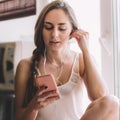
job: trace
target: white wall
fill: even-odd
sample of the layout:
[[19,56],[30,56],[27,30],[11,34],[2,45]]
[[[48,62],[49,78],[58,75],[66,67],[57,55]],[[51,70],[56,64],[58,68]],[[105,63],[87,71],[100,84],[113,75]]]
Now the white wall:
[[112,0],[101,0],[101,36],[100,38],[101,46],[102,66],[102,74],[107,83],[109,87],[110,93],[114,94],[114,86],[115,88],[114,83],[114,61],[112,60],[114,60],[113,56],[114,58],[113,51],[113,21],[112,6]]
[[27,17],[23,18],[15,19],[3,21],[0,21],[0,34],[1,32],[0,37],[0,42],[11,41],[17,41],[21,39],[22,38],[20,37],[27,36],[33,35],[34,31],[34,27],[36,19],[36,16],[30,16],[32,17]]
[[91,52],[95,57],[95,58],[98,63],[99,67],[101,66],[101,60],[99,59],[100,57],[100,46],[99,42],[100,32],[100,0],[84,0],[75,2],[74,0],[67,0],[70,4],[74,10],[77,17],[80,28],[86,30],[88,33],[89,31],[89,39],[88,43],[90,47]]

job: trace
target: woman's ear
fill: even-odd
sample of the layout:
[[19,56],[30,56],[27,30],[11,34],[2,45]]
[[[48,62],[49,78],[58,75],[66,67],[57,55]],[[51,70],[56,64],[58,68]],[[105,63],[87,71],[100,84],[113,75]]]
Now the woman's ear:
[[70,33],[70,39],[73,37],[71,36],[74,31],[73,28]]
[[72,29],[70,35],[74,32],[74,29]]

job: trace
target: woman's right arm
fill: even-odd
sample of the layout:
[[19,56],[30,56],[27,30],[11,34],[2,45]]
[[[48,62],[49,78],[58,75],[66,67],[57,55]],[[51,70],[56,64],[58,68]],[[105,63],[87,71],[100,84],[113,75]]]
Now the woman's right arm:
[[32,105],[32,101],[31,103],[29,103],[28,107],[24,108],[23,107],[23,102],[25,94],[27,83],[28,77],[29,79],[30,71],[30,60],[26,60],[28,59],[24,60],[21,60],[18,65],[17,68],[15,78],[15,116],[16,120],[35,120],[37,114],[37,110],[34,109]]
[[56,100],[59,99],[59,96],[54,96],[54,94],[56,91],[54,90],[46,92],[45,91],[46,88],[45,87],[41,87],[41,89],[38,89],[38,90],[31,101],[28,104],[26,108],[23,107],[23,103],[25,95],[27,85],[27,81],[29,77],[30,73],[30,68],[31,64],[30,60],[24,59],[26,60],[21,60],[18,65],[17,68],[15,78],[15,116],[16,120],[35,120],[38,113],[39,109],[45,107],[49,104],[50,104]]

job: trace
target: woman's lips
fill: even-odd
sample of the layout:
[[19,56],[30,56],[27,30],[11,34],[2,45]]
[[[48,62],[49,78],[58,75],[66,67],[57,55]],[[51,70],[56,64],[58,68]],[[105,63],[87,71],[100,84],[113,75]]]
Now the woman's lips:
[[50,41],[50,43],[49,41],[50,45],[57,45],[61,42],[57,41]]

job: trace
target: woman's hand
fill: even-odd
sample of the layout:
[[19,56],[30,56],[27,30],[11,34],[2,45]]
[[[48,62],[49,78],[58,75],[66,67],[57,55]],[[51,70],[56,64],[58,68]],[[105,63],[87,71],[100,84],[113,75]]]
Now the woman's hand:
[[89,33],[81,29],[77,29],[79,30],[75,30],[71,35],[71,37],[76,38],[77,41],[79,46],[81,49],[83,51],[87,49],[88,49],[88,43]]
[[56,93],[58,92],[56,90],[48,91],[46,91],[46,87],[42,86],[44,87],[40,87],[37,92],[35,96],[33,98],[29,104],[30,107],[31,105],[32,109],[36,110],[40,110],[38,109],[43,108],[50,104],[56,100],[60,98],[59,97]]

